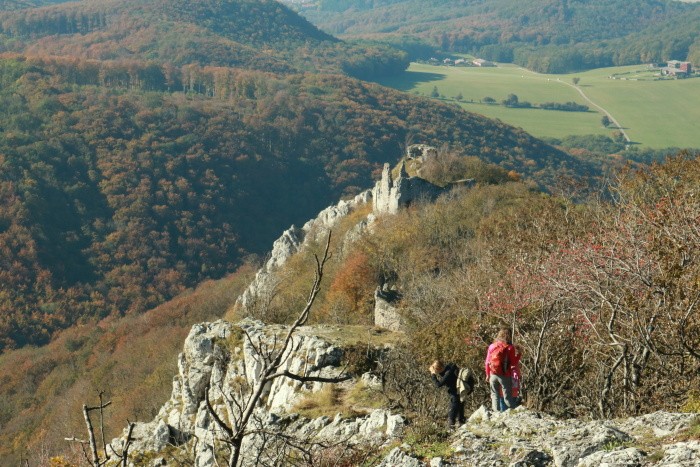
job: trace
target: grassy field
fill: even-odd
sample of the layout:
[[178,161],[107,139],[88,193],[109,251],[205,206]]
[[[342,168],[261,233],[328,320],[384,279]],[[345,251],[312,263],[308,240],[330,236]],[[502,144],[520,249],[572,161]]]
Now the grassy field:
[[[459,104],[467,110],[504,121],[540,137],[561,137],[573,134],[595,134],[612,135],[613,130],[604,128],[601,123],[602,113],[583,98],[572,85],[573,77],[580,78],[579,87],[593,102],[606,109],[620,124],[635,143],[654,148],[672,147],[700,147],[700,133],[697,128],[700,112],[700,78],[681,80],[654,80],[653,72],[644,65],[600,69],[568,75],[546,75],[531,72],[513,65],[483,68],[471,67],[448,67],[414,63],[400,76],[385,80],[381,84],[409,92],[429,96],[436,87],[443,100]],[[485,97],[491,97],[499,103],[511,93],[517,95],[520,101],[530,101],[533,105],[549,102],[563,103],[569,101],[590,106],[590,112],[570,112],[536,109],[508,108],[501,105],[489,105],[482,103]],[[460,103],[454,98],[461,93],[463,98]]]

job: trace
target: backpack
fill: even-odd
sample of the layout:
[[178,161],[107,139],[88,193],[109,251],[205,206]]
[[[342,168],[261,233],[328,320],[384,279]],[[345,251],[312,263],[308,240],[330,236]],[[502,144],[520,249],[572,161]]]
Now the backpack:
[[499,376],[507,375],[510,365],[508,361],[508,350],[509,344],[499,341],[495,345],[489,357],[489,368],[492,374],[501,375]]
[[460,399],[463,403],[466,399],[466,397],[472,393],[475,382],[474,373],[468,368],[462,368],[458,370],[457,379],[457,389]]

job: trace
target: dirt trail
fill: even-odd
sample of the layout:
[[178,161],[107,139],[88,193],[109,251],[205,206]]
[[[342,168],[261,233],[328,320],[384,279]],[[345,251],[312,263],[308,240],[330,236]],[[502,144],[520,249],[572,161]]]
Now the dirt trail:
[[[608,110],[596,103],[584,93],[582,89],[577,85],[563,81],[557,77],[556,81],[560,83],[574,88],[589,104],[605,114],[620,132],[624,138],[627,143],[631,143],[631,140],[625,131],[619,123]],[[523,71],[529,73],[533,75],[540,76],[539,74],[530,70],[523,68],[519,68]],[[548,81],[552,79],[547,78]],[[543,76],[542,79],[546,79]]]
[[631,140],[625,131],[616,119],[612,115],[609,111],[596,103],[589,98],[578,85],[576,85],[564,82],[557,78],[557,81],[572,87],[575,88],[584,99],[593,106],[605,114],[620,132],[623,136],[627,143],[631,143]]

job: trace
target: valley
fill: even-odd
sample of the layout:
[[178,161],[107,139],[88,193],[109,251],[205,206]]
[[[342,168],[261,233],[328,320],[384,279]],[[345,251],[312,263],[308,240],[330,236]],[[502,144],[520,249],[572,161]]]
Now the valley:
[[[429,97],[437,87],[441,101],[459,105],[466,110],[503,121],[539,137],[561,138],[570,135],[600,135],[613,136],[614,126],[606,128],[601,124],[602,113],[583,98],[572,84],[577,77],[579,89],[596,104],[606,109],[622,126],[634,144],[655,148],[679,147],[700,148],[700,133],[695,130],[700,114],[700,78],[655,80],[657,71],[650,70],[646,64],[596,69],[577,73],[552,75],[533,72],[514,65],[500,64],[496,67],[461,67],[413,63],[399,76],[381,80],[381,84],[411,93]],[[511,108],[500,104],[510,94],[516,94],[520,101],[527,101],[535,105],[545,102],[574,102],[591,107],[588,112],[576,112],[545,110],[537,108]],[[489,104],[484,102],[484,97],[492,97],[496,102]],[[462,100],[455,99],[461,94]]]

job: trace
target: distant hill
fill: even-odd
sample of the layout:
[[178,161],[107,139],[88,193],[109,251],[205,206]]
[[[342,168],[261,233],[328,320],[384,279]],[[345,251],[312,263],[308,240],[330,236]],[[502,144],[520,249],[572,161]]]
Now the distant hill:
[[241,67],[276,72],[292,72],[313,71],[345,72],[363,79],[403,69],[409,64],[402,53],[384,46],[362,46],[344,43],[321,31],[283,5],[273,0],[202,1],[180,0],[128,0],[124,1],[106,0],[91,2],[70,3],[53,6],[0,13],[0,50],[33,54],[69,56],[103,60],[136,59],[154,60],[178,65],[191,64]]
[[302,13],[323,30],[345,37],[365,37],[397,43],[405,42],[408,49],[416,45],[406,38],[419,38],[425,43],[447,51],[474,53],[491,60],[514,62],[542,72],[564,72],[604,66],[621,65],[672,59],[700,59],[700,44],[695,40],[700,32],[700,5],[670,1],[644,0],[631,3],[625,0],[537,0],[529,2],[510,0],[494,0],[487,2],[464,0],[459,1],[381,0],[372,2],[361,0],[320,1],[316,7],[303,8]]
[[60,0],[56,1],[46,0],[0,0],[0,11],[9,11],[32,8],[55,4],[64,2]]

